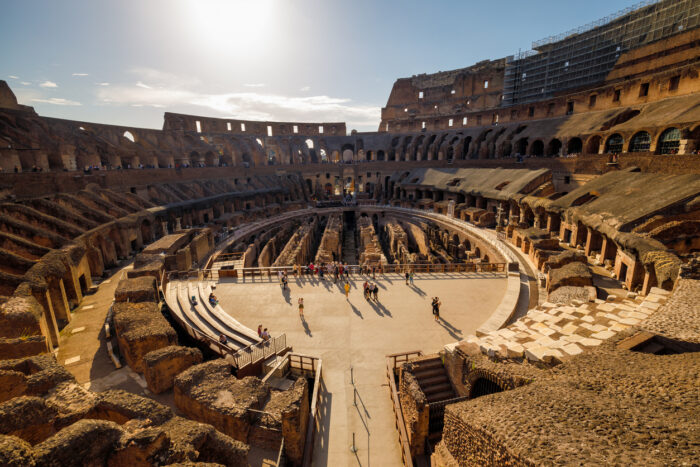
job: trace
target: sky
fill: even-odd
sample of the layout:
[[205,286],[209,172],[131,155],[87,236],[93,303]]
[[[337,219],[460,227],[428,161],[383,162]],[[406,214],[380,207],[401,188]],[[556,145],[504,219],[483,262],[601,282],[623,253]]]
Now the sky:
[[138,0],[0,0],[0,79],[8,82],[21,104],[33,106],[40,115],[82,121],[162,129],[164,111],[215,117],[257,120],[314,122],[347,122],[348,130],[377,131],[381,111],[397,78],[464,67],[486,59],[496,59],[529,49],[534,41],[575,28],[635,4],[628,0],[452,0]]

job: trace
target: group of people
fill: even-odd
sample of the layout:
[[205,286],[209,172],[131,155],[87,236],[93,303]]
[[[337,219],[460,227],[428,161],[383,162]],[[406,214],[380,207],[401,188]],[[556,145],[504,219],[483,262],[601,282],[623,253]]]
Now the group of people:
[[286,271],[280,271],[282,270],[278,271],[278,278],[283,290],[286,290],[288,287],[288,277]]
[[440,314],[440,310],[441,302],[438,297],[433,297],[432,302],[432,312],[434,316],[435,321],[439,321],[440,317],[439,312]]
[[269,340],[271,336],[270,335],[268,331],[268,327],[263,329],[262,324],[259,324],[257,331],[258,335],[261,339],[265,341]]
[[363,285],[364,293],[364,298],[368,301],[372,299],[378,303],[378,285],[375,283],[368,283],[366,280]]
[[209,295],[208,299],[211,305],[213,306],[217,306],[219,302],[219,301],[212,291]]

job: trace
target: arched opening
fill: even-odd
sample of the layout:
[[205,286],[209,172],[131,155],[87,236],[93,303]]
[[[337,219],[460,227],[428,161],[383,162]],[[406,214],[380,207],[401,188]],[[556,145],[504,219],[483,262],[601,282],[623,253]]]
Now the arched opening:
[[606,140],[605,149],[604,153],[618,153],[622,152],[623,145],[624,141],[623,137],[618,133],[612,135]]
[[645,131],[641,131],[635,134],[634,134],[630,141],[628,152],[644,152],[649,150],[651,142],[651,137],[649,133]]
[[378,152],[377,150],[377,160],[380,161],[384,161],[385,159],[385,153],[383,150],[379,150]]
[[218,156],[213,153],[212,151],[208,151],[205,155],[205,163],[206,165],[211,167],[219,165],[218,164]]
[[680,146],[681,133],[678,128],[667,128],[659,137],[657,148],[657,154],[677,154]]
[[530,150],[530,154],[528,155],[535,156],[542,156],[544,153],[544,144],[541,140],[537,140],[532,143]]
[[479,247],[476,247],[474,251],[474,255],[479,258],[481,258],[481,252]]
[[510,141],[507,141],[502,144],[500,153],[500,157],[507,157],[511,155],[512,151],[512,145]]
[[503,390],[498,384],[494,382],[487,378],[481,378],[477,379],[471,386],[469,397],[471,399],[495,393],[502,392]]
[[567,144],[567,153],[570,154],[579,154],[582,152],[583,144],[581,139],[577,137],[576,137],[569,139],[569,140]]
[[352,162],[353,160],[354,155],[352,150],[348,149],[344,149],[342,154],[343,162],[348,163],[348,162]]
[[250,155],[246,153],[244,153],[241,158],[241,159],[243,163],[244,167],[250,167],[254,166],[254,164]]
[[468,158],[468,154],[472,138],[470,137],[472,136],[469,136],[464,139],[463,144],[461,158],[463,160]]
[[517,141],[515,146],[516,154],[521,155],[525,155],[527,151],[528,139],[529,138],[522,138]]
[[367,161],[371,161],[372,159],[372,155],[373,155],[371,150],[369,150],[365,152],[365,160]]
[[483,259],[482,257],[482,262],[488,263],[490,262],[489,257],[488,255],[484,255]]
[[587,143],[586,148],[586,153],[591,154],[598,154],[600,149],[601,142],[601,138],[599,135],[595,135],[591,137],[590,137]]
[[135,143],[135,139],[133,135],[130,131],[126,131],[123,133],[123,137],[131,141],[131,142]]
[[321,148],[320,150],[321,162],[328,162],[328,158],[327,153],[325,149]]
[[333,192],[333,187],[331,183],[326,183],[324,186],[324,191],[326,196],[331,196]]
[[560,153],[562,147],[562,143],[559,139],[553,138],[549,143],[547,149],[547,156],[558,156]]

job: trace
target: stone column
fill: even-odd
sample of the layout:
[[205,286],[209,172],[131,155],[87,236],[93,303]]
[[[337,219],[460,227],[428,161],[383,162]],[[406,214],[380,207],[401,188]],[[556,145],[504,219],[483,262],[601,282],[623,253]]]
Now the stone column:
[[178,231],[182,229],[181,224],[181,219],[179,216],[177,219],[176,217],[175,231]]

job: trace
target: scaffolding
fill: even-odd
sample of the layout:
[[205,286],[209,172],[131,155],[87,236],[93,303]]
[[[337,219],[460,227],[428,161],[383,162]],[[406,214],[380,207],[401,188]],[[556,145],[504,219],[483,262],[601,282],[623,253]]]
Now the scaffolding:
[[532,49],[507,57],[504,75],[504,91],[502,105],[507,106],[526,103],[549,98],[559,91],[601,83],[614,66],[621,54],[633,49],[700,26],[700,0],[646,0],[594,22],[564,33],[533,42]]

